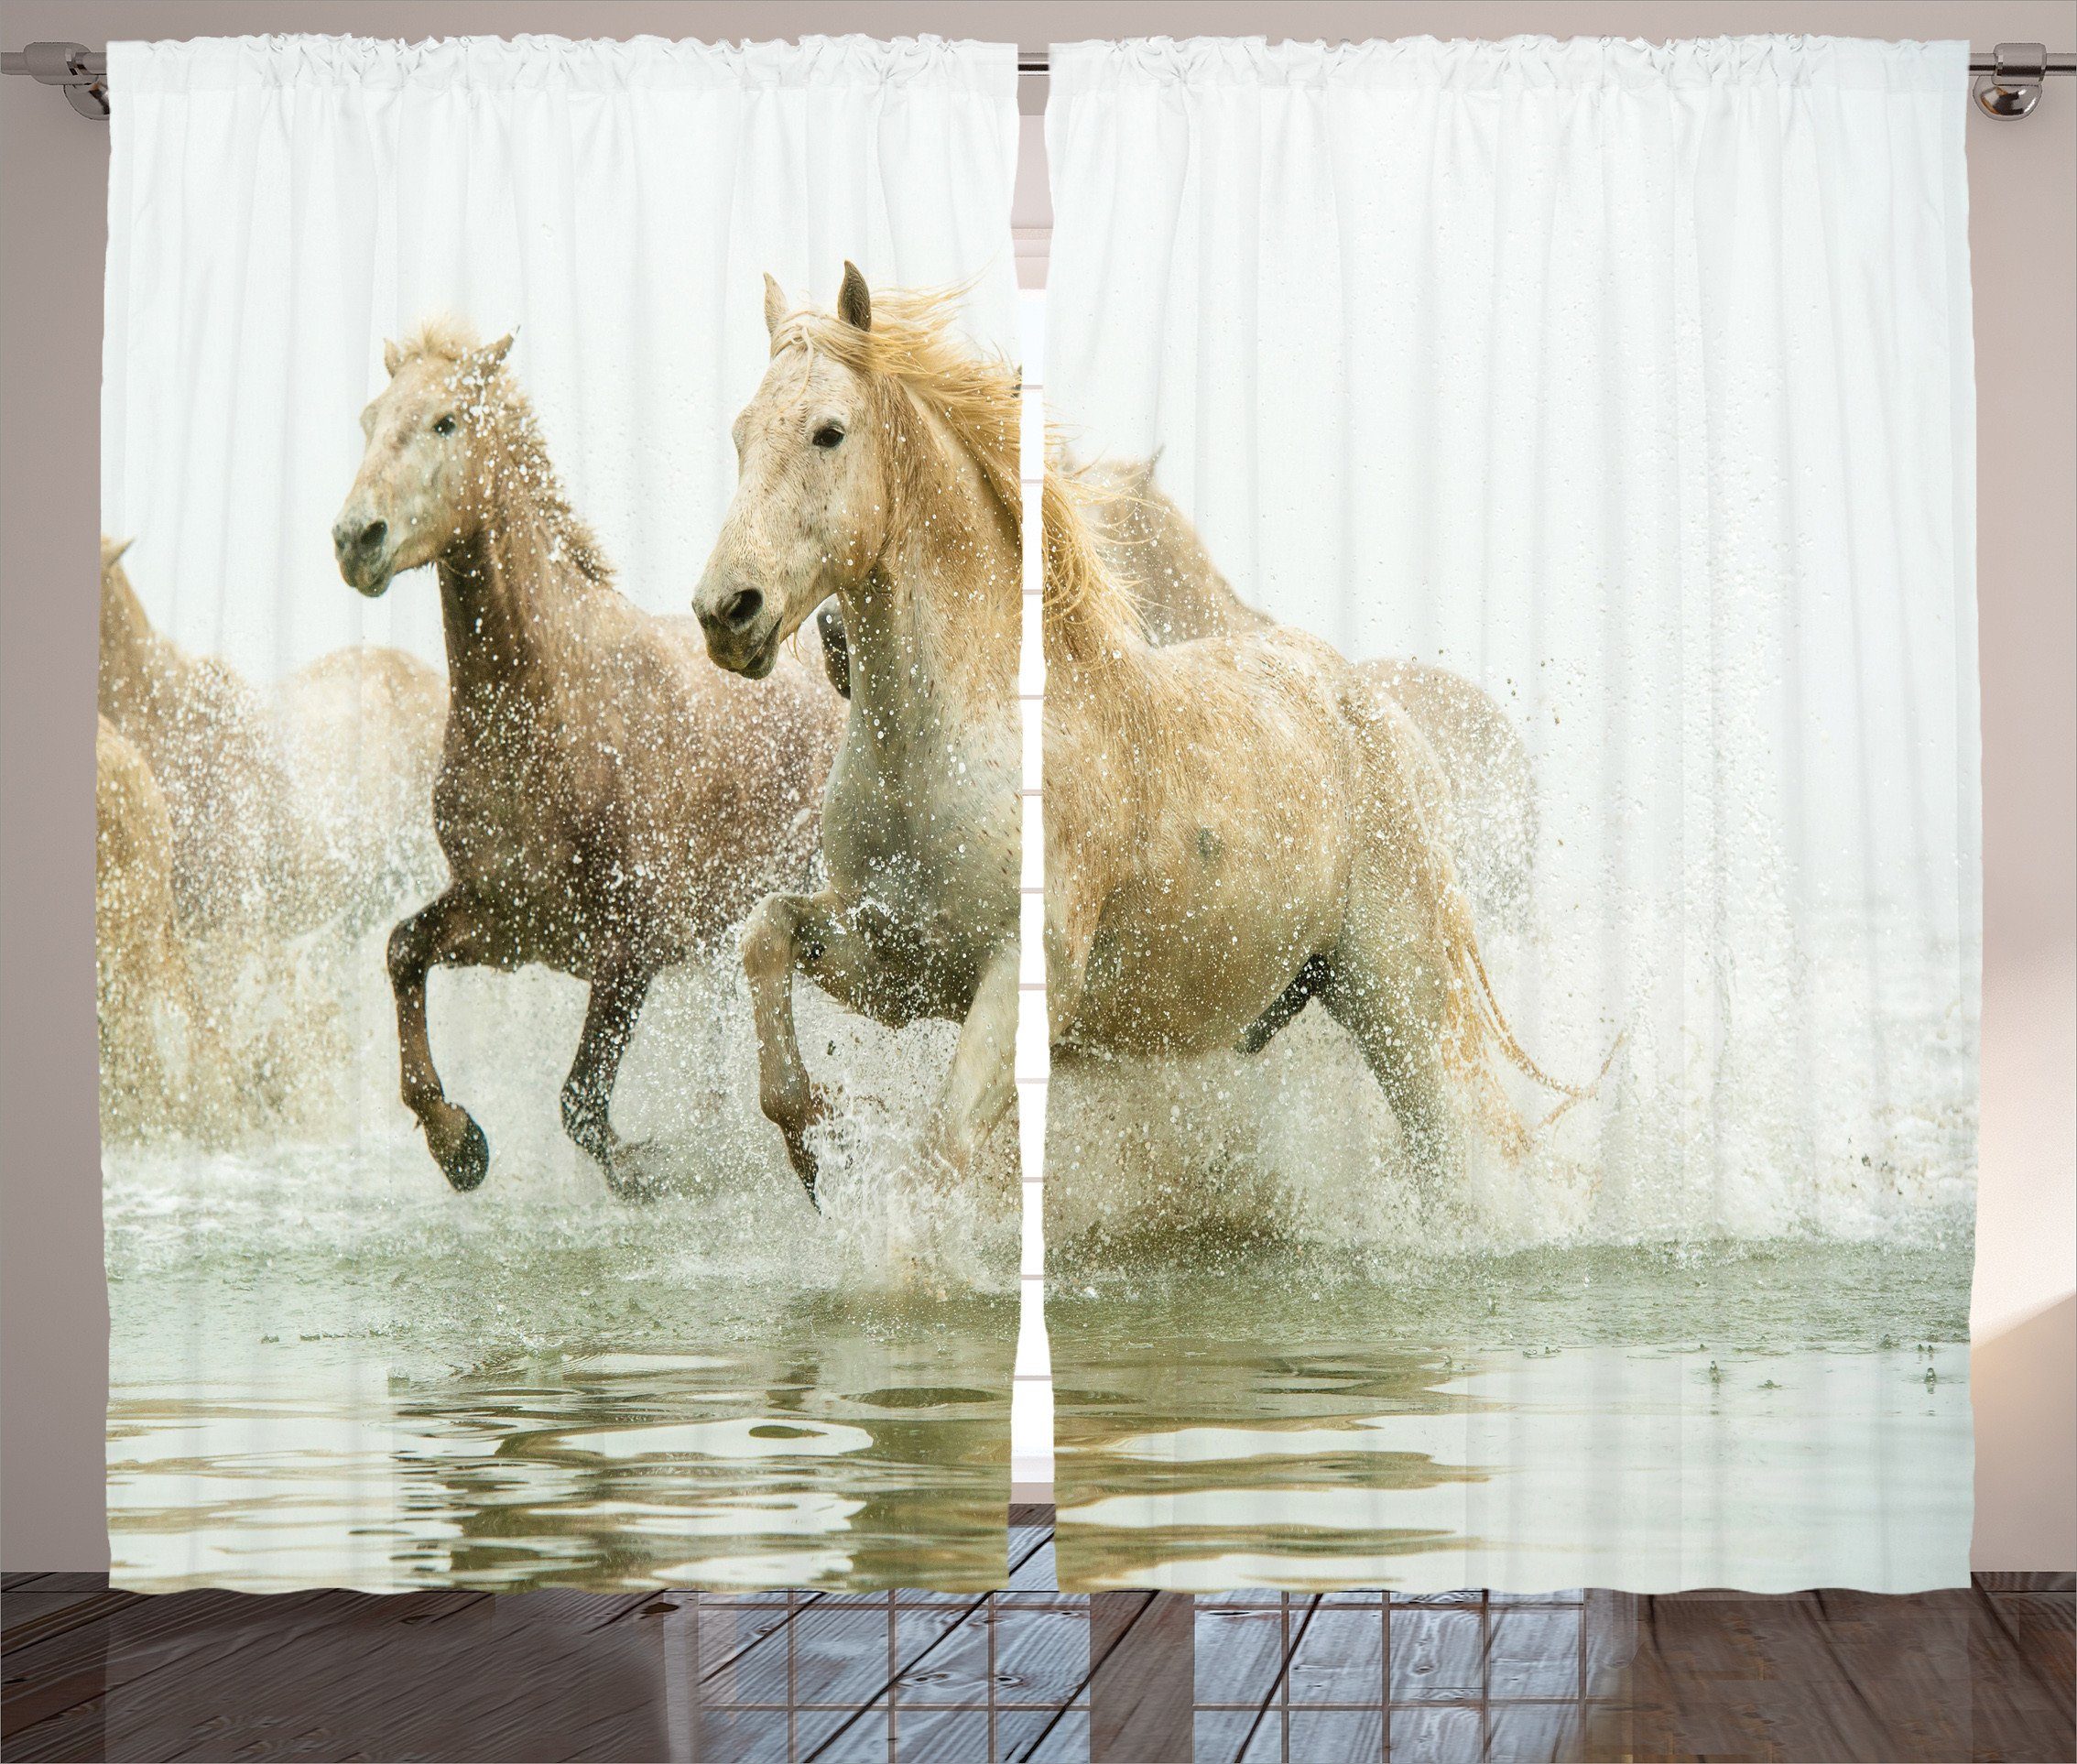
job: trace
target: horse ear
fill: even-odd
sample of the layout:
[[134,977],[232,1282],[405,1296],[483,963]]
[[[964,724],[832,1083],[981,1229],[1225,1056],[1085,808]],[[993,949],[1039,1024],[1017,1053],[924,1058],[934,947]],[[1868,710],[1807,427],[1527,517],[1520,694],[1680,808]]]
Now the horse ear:
[[504,336],[477,352],[472,365],[485,372],[495,367],[504,361],[515,340],[516,332],[508,332]]
[[854,263],[847,260],[838,299],[838,314],[843,321],[863,332],[869,332],[871,327],[871,297],[865,279]]
[[764,277],[763,312],[768,334],[775,334],[787,313],[788,308],[784,291],[775,278],[767,270]]
[[135,542],[134,538],[118,540],[103,534],[101,540],[101,567],[104,571],[118,562]]
[[383,347],[383,358],[386,372],[394,378],[403,360],[403,351],[397,342],[386,339]]

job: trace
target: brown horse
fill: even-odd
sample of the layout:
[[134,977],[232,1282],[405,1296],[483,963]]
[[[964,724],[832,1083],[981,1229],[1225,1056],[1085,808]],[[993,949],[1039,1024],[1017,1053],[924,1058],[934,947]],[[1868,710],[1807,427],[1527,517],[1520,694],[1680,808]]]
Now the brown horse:
[[364,594],[381,594],[397,571],[437,565],[448,661],[447,727],[432,805],[451,885],[392,931],[387,960],[397,1007],[404,1097],[451,1185],[473,1190],[488,1172],[488,1143],[472,1116],[444,1095],[427,1040],[426,976],[433,965],[547,966],[589,982],[591,1000],[560,1104],[566,1131],[624,1197],[651,1191],[646,1159],[611,1127],[607,1108],[621,1058],[647,991],[659,971],[709,947],[766,892],[803,880],[818,845],[820,796],[835,748],[842,708],[820,681],[788,660],[761,692],[712,669],[691,624],[647,615],[617,591],[595,538],[565,501],[527,398],[505,365],[510,336],[483,348],[458,327],[431,324],[407,344],[386,346],[389,384],[363,414],[367,452],[332,533],[343,577]]

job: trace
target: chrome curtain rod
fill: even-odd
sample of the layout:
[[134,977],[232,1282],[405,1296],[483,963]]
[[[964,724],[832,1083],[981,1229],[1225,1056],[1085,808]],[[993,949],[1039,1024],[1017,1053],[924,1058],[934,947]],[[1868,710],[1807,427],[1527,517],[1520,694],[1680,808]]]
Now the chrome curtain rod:
[[[2046,77],[2077,75],[2077,52],[2050,52],[2039,43],[2001,43],[1989,52],[1972,52],[1969,68],[1976,77],[1973,89],[1975,102],[1986,115],[2015,119],[2029,114],[2038,103]],[[34,42],[22,50],[0,54],[0,73],[29,76],[39,82],[61,88],[74,111],[92,119],[105,121],[109,114],[106,53],[76,43]],[[1021,77],[1045,77],[1049,70],[1049,56],[1044,49],[1019,49],[1017,69]]]

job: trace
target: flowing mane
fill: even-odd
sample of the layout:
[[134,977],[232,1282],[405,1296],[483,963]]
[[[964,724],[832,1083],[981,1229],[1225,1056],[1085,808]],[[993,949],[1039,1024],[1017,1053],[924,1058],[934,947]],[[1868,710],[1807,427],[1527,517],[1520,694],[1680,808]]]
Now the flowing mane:
[[[1001,356],[982,352],[954,333],[953,322],[962,289],[875,292],[869,331],[810,309],[791,313],[771,338],[774,354],[798,341],[865,375],[885,404],[878,414],[895,434],[916,443],[894,450],[905,471],[897,517],[929,507],[929,450],[911,430],[914,412],[892,392],[897,387],[942,420],[975,460],[991,491],[1017,521],[1022,518],[1020,378]],[[1133,597],[1108,572],[1083,507],[1098,492],[1059,463],[1058,450],[1049,444],[1042,495],[1044,636],[1048,663],[1088,664],[1114,658],[1146,642]]]
[[559,555],[581,579],[601,587],[611,587],[614,571],[591,527],[571,508],[549,454],[528,397],[501,362],[486,371],[471,361],[483,345],[467,322],[446,316],[430,319],[397,346],[397,369],[421,357],[444,361],[464,370],[457,384],[474,402],[474,409],[491,417],[481,431],[496,451],[495,479],[501,495],[520,496],[546,530]]

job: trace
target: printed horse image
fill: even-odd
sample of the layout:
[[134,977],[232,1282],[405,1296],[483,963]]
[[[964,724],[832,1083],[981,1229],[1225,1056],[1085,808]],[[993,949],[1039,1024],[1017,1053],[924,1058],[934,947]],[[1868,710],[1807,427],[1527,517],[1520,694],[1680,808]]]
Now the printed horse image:
[[[1533,768],[1519,733],[1490,694],[1454,671],[1405,657],[1356,663],[1357,671],[1397,702],[1429,742],[1448,789],[1441,817],[1460,879],[1480,923],[1517,927],[1527,920],[1538,819]],[[1114,579],[1131,589],[1147,638],[1156,646],[1269,626],[1274,621],[1244,601],[1214,563],[1187,516],[1158,485],[1151,460],[1128,462],[1100,460],[1075,470],[1073,475],[1094,491],[1082,506],[1095,544]],[[847,660],[842,615],[833,600],[821,609],[818,621],[830,681],[848,697]]]
[[103,1131],[111,1138],[128,1137],[179,1115],[176,1104],[185,1073],[185,1032],[192,1018],[190,974],[175,927],[173,831],[165,798],[140,750],[103,716],[98,719],[96,747],[96,893],[97,1012]]
[[[819,896],[775,896],[752,917],[744,953],[758,1015],[762,1100],[810,1185],[815,1165],[800,1141],[824,1105],[800,1061],[789,996],[797,967],[844,1003],[877,1017],[964,1015],[939,1131],[948,1158],[968,1161],[1012,1105],[1016,984],[1015,663],[1018,610],[1017,379],[952,339],[942,296],[871,293],[849,265],[835,314],[790,313],[767,284],[772,365],[736,428],[743,475],[694,603],[718,663],[756,676],[806,616],[834,593],[851,644],[852,710],[823,815],[831,885]],[[1452,1087],[1470,1088],[1495,1124],[1519,1137],[1488,1055],[1495,1049],[1528,1067],[1485,986],[1471,921],[1436,822],[1443,781],[1421,733],[1323,642],[1275,626],[1156,648],[1082,516],[1086,490],[1052,465],[1044,488],[1047,784],[1047,966],[1052,1040],[1057,1051],[1173,1055],[1235,1046],[1315,996],[1351,1032],[1392,1105],[1416,1168],[1432,1176],[1452,1155]]]
[[505,365],[510,336],[484,347],[459,327],[436,323],[384,354],[390,382],[362,415],[367,452],[332,532],[342,576],[364,594],[380,595],[398,572],[436,565],[449,670],[445,733],[431,803],[451,885],[392,931],[387,959],[397,1010],[403,1094],[450,1184],[465,1192],[482,1183],[490,1164],[487,1139],[469,1113],[444,1095],[425,1024],[427,975],[433,966],[543,964],[589,983],[589,1006],[560,1105],[565,1129],[624,1198],[653,1192],[653,1160],[614,1131],[607,1111],[618,1066],[650,985],[659,971],[707,949],[764,894],[806,878],[818,845],[817,806],[835,750],[843,707],[819,681],[788,659],[760,692],[711,667],[691,622],[647,615],[619,592],[595,538],[565,500],[527,399]]
[[[1354,664],[1358,675],[1393,700],[1427,740],[1447,787],[1439,819],[1463,887],[1481,924],[1518,926],[1527,920],[1538,821],[1534,769],[1519,732],[1493,697],[1452,670],[1409,658],[1389,658]],[[1156,458],[1138,462],[1097,462],[1075,474],[1096,493],[1082,504],[1099,551],[1114,580],[1131,588],[1150,641],[1158,645],[1267,628],[1274,621],[1243,600],[1216,565],[1187,517],[1156,482]]]
[[153,626],[123,564],[129,542],[102,539],[99,702],[101,714],[137,749],[163,794],[172,837],[172,886],[179,925],[184,932],[258,928],[278,922],[290,912],[302,859],[294,798],[259,695],[229,667],[216,659],[193,656]]
[[969,1169],[1014,1097],[1012,1062],[1017,1007],[1020,732],[1016,681],[1020,635],[1017,417],[1011,371],[962,351],[946,336],[939,304],[896,296],[878,315],[860,273],[847,265],[836,315],[789,310],[777,284],[766,278],[770,363],[758,392],[734,424],[740,481],[693,601],[715,662],[754,679],[767,673],[785,641],[822,601],[836,596],[848,645],[849,712],[822,811],[827,885],[815,894],[778,893],[760,903],[746,928],[742,951],[757,1020],[761,1100],[811,1198],[818,1167],[805,1138],[829,1105],[800,1061],[790,996],[797,968],[840,1003],[892,1028],[930,1017],[961,1024],[932,1149],[958,1171]]
[[438,887],[444,868],[432,821],[431,800],[446,723],[446,687],[437,670],[405,651],[375,644],[340,648],[299,669],[278,685],[272,710],[274,726],[307,830],[307,891],[322,915],[361,928],[404,899]]

